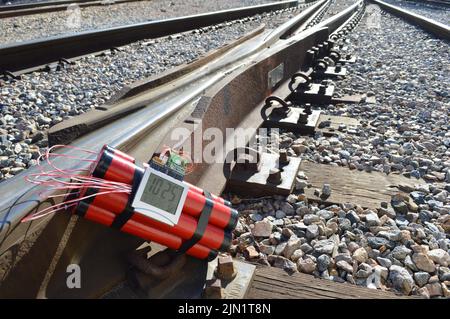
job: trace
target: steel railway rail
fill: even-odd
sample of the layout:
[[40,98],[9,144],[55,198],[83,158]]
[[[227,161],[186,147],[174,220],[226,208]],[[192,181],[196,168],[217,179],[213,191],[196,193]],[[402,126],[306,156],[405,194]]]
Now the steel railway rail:
[[450,26],[444,24],[431,19],[409,11],[404,9],[397,6],[392,5],[379,0],[369,0],[372,2],[380,6],[384,10],[395,15],[400,17],[413,24],[419,26],[425,30],[436,35],[438,37],[443,39],[450,40]]
[[0,46],[0,73],[15,75],[44,68],[48,64],[56,62],[99,52],[141,40],[155,38],[196,29],[232,20],[240,19],[257,14],[294,7],[298,6],[298,1],[289,0],[254,6],[245,7],[187,16],[123,26],[83,32],[28,41],[16,44],[9,44]]
[[36,14],[46,13],[59,11],[63,11],[67,10],[69,4],[77,4],[80,8],[96,6],[101,6],[118,4],[122,3],[142,1],[144,0],[116,0],[112,1],[98,0],[76,0],[72,1],[62,0],[60,1],[49,1],[30,3],[26,4],[8,5],[4,5],[0,6],[0,19],[3,18],[13,17]]
[[413,2],[414,2],[422,4],[427,4],[440,7],[438,6],[450,7],[450,1],[446,0],[408,0],[406,1]]
[[[236,127],[256,127],[260,116],[259,104],[270,94],[278,90],[280,84],[290,79],[293,74],[306,65],[306,51],[333,36],[340,37],[355,25],[354,20],[363,9],[363,0],[359,1],[344,11],[311,28],[305,30],[308,21],[327,1],[322,0],[276,29],[257,33],[242,43],[229,48],[225,54],[218,54],[193,70],[182,71],[190,65],[180,67],[141,84],[144,88],[137,88],[134,93],[115,102],[114,108],[134,108],[134,112],[73,140],[72,145],[97,151],[105,143],[131,154],[141,161],[148,161],[174,126],[191,122],[182,122],[192,114],[200,114],[203,127],[217,127],[222,129]],[[0,296],[10,296],[16,294],[24,294],[23,285],[29,285],[27,292],[32,296],[53,297],[71,297],[81,294],[85,297],[97,297],[123,278],[124,266],[121,256],[142,241],[91,223],[75,219],[64,213],[30,222],[20,223],[21,219],[30,212],[44,208],[54,202],[39,196],[40,188],[26,183],[23,179],[23,175],[35,172],[36,168],[31,167],[28,171],[0,184],[2,196],[0,200],[0,256],[19,248],[29,235],[43,231],[36,241],[37,249],[20,258],[33,260],[33,271],[37,274],[30,284],[24,278],[30,264],[22,262],[20,267],[13,269],[0,286]],[[220,193],[226,181],[220,164],[200,164],[195,173],[188,176],[188,181],[213,192]],[[62,287],[67,264],[77,262],[92,270],[85,274],[87,286],[77,291]],[[68,159],[55,161],[62,168],[83,168],[84,164]],[[271,81],[272,71],[281,66],[282,72]],[[68,150],[64,154],[73,155],[74,151]],[[226,98],[227,108],[222,104]],[[101,267],[108,261],[108,267]]]

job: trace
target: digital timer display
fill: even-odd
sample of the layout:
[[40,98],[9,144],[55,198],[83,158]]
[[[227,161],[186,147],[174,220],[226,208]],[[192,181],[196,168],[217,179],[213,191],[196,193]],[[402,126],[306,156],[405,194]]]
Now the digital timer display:
[[183,187],[159,176],[154,174],[150,174],[140,199],[143,202],[154,206],[164,211],[174,215],[176,214],[177,208],[182,196],[184,189]]
[[177,224],[181,214],[187,195],[189,188],[187,184],[151,167],[147,167],[145,172],[139,185],[134,199],[132,205],[136,212],[162,222],[172,225]]

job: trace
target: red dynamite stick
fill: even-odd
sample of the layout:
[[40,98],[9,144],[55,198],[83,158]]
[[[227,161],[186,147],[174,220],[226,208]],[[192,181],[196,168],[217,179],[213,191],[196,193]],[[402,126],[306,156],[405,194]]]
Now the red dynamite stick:
[[[217,196],[213,194],[210,194],[213,199],[218,202],[226,206],[231,207],[231,203],[221,197]],[[202,189],[189,183],[185,181],[182,181],[188,185],[190,190],[199,194],[203,194],[204,192]]]
[[[94,169],[93,176],[117,182],[122,182],[131,185],[134,178],[141,179],[144,173],[144,169],[138,166],[133,163],[115,155],[105,150],[99,160],[97,167]],[[217,201],[212,200],[213,202],[213,207],[209,221],[209,223],[221,228],[229,230],[234,229],[237,223],[238,217],[238,212],[235,210]],[[190,188],[187,195],[183,209],[183,213],[186,213],[194,217],[199,217],[206,203],[207,199],[204,195]]]
[[[136,166],[135,164],[124,159],[118,156],[111,155],[112,159],[108,168],[103,177],[104,179],[119,182],[125,183],[130,185],[133,183],[133,179],[136,172]],[[111,154],[105,151],[104,154]],[[116,169],[111,169],[113,167]]]
[[[197,220],[192,216],[182,213],[177,224],[173,226],[157,221],[138,212],[134,212],[136,213],[131,217],[134,221],[162,230],[180,237],[186,240],[190,239],[194,234],[197,227]],[[88,198],[85,202],[89,201],[91,198],[90,204],[112,212],[118,214],[124,211],[129,200],[129,195],[125,193],[106,193],[94,197]],[[230,247],[231,241],[231,234],[226,232],[222,229],[210,224],[208,224],[202,237],[198,243],[212,249],[216,249],[222,251],[226,251]],[[97,191],[101,193],[101,189],[91,188],[87,190],[86,195],[91,195],[96,193]]]
[[[102,150],[101,153],[106,150],[114,155],[119,157],[134,164],[136,162],[135,158],[125,153],[118,150],[107,145],[104,145]],[[230,202],[220,197],[213,194],[210,194],[213,199],[229,207],[233,206]],[[203,190],[200,188],[189,183],[185,181],[184,181],[189,187],[191,190],[200,194],[203,194]],[[142,172],[143,174],[143,169]]]
[[[149,241],[153,241],[172,249],[177,250],[183,243],[182,239],[172,234],[170,234],[157,228],[151,227],[130,219],[125,224],[121,229],[122,231]],[[82,202],[80,202],[77,207],[76,212],[87,219],[110,227],[116,217],[116,214],[102,208]],[[215,258],[217,254],[217,252],[198,243],[185,252],[189,255],[199,259],[206,259],[211,260]]]
[[111,147],[107,145],[104,145],[102,151],[105,150],[110,152],[116,156],[121,157],[121,158],[130,162],[134,163],[136,162],[135,158],[121,151]]
[[[95,163],[98,163],[93,167],[91,169],[91,175],[95,177],[101,178],[112,181],[119,182],[131,185],[133,181],[135,175],[137,166],[126,158],[121,156],[116,155],[107,149],[103,149],[99,154]],[[112,167],[116,168],[113,170],[110,168]]]
[[[213,202],[213,206],[209,221],[210,223],[215,225],[220,228],[229,230],[235,228],[237,221],[237,212],[234,210],[224,205],[217,202]],[[198,218],[206,204],[207,198],[201,194],[194,192],[189,189],[183,208],[182,212],[190,215],[194,217]],[[234,221],[236,217],[236,222]]]

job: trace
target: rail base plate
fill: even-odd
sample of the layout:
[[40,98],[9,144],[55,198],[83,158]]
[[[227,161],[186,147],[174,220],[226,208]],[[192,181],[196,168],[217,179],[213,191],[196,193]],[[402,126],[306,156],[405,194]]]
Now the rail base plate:
[[320,92],[321,86],[323,85],[314,83],[310,85],[308,89],[301,91],[297,91],[291,94],[287,99],[291,101],[296,104],[308,103],[317,104],[330,104],[334,93],[334,86],[330,85],[326,86],[324,92]]
[[334,66],[329,66],[325,71],[321,72],[317,72],[317,71],[313,73],[313,77],[316,78],[322,79],[323,78],[334,78],[340,76],[345,77],[347,74],[347,69],[344,67],[337,68]]
[[[289,157],[289,163],[278,165],[279,159],[278,154],[262,153],[258,171],[239,169],[234,168],[232,171],[227,183],[225,191],[228,192],[238,193],[242,195],[255,196],[262,196],[274,194],[282,195],[286,196],[290,194],[294,187],[295,183],[295,178],[297,175],[301,161],[301,158]],[[269,173],[272,168],[278,168],[281,172],[281,182],[279,185],[268,182]]]
[[307,116],[307,123],[299,123],[299,118],[303,115],[304,117],[304,109],[296,107],[291,107],[289,112],[285,118],[276,113],[272,112],[264,123],[264,126],[270,128],[280,128],[285,129],[292,132],[308,134],[313,134],[318,123],[319,118],[321,111],[313,110],[312,113]]

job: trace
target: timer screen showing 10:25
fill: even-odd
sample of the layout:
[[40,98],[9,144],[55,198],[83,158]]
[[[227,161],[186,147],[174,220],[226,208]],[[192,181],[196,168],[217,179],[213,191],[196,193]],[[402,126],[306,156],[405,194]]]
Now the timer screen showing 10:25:
[[150,174],[140,200],[150,205],[154,206],[171,214],[175,215],[177,208],[183,192],[183,187],[154,174]]

